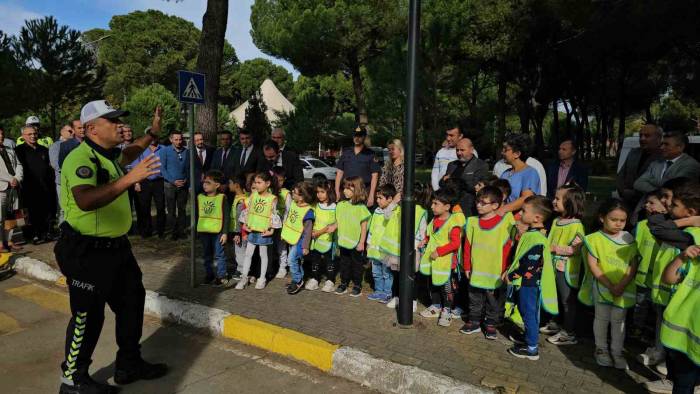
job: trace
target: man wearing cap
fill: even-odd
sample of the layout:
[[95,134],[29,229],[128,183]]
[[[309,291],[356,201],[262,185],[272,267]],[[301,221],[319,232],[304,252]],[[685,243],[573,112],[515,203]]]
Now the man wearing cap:
[[341,191],[342,181],[347,178],[357,176],[362,178],[369,192],[367,202],[367,206],[374,206],[374,201],[375,193],[381,168],[372,150],[365,145],[365,141],[367,134],[366,129],[360,126],[355,129],[353,137],[353,147],[343,149],[340,157],[336,165],[337,169],[335,184],[335,190],[339,200],[342,196]]
[[118,117],[129,115],[124,111],[116,110],[103,100],[87,103],[81,110],[81,121],[85,128],[86,139],[68,155],[63,164],[61,174],[61,199],[65,214],[65,221],[61,227],[61,236],[54,249],[57,263],[65,276],[69,291],[71,314],[66,336],[65,359],[61,366],[62,371],[60,393],[112,393],[117,391],[116,387],[93,381],[88,372],[89,365],[103,325],[105,304],[109,304],[116,317],[116,341],[119,349],[116,355],[114,381],[121,386],[140,379],[156,379],[168,373],[166,364],[149,364],[141,358],[140,347],[145,296],[141,273],[126,235],[130,228],[132,219],[127,190],[133,185],[159,172],[160,163],[156,155],[149,155],[125,174],[121,166],[134,161],[159,135],[161,128],[161,107],[156,108],[151,128],[143,136],[121,151],[116,147],[124,140],[118,126],[122,123]]
[[[33,126],[37,130],[37,134],[40,135],[40,119],[36,116],[29,116],[25,121],[25,126]],[[53,139],[49,136],[42,137],[38,137],[36,143],[47,148],[47,149],[54,143]],[[23,136],[19,136],[17,140],[17,145],[20,145],[26,142]]]

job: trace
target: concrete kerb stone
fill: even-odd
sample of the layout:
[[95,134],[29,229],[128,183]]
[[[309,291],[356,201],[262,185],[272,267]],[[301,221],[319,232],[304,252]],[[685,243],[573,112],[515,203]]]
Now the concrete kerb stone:
[[[492,393],[490,389],[466,383],[412,366],[408,366],[374,357],[367,353],[350,347],[340,347],[323,340],[298,332],[253,319],[248,319],[222,310],[184,301],[169,298],[153,291],[146,290],[145,313],[162,320],[206,330],[212,335],[239,340],[267,351],[274,352],[304,362],[331,374],[349,380],[378,391],[388,393],[443,394],[464,393],[471,394]],[[65,279],[60,272],[43,262],[29,257],[20,257],[14,263],[15,270],[23,275],[65,287]],[[256,331],[254,334],[233,332],[235,328]]]

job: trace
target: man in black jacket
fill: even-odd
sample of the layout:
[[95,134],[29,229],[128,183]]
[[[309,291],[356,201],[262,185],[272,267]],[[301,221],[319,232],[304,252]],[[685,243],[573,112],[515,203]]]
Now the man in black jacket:
[[193,141],[195,145],[195,169],[194,167],[195,177],[194,182],[195,192],[198,194],[203,191],[202,180],[203,182],[203,175],[211,168],[214,157],[215,148],[205,145],[203,134],[200,132],[195,132]]
[[285,169],[286,179],[283,186],[290,190],[295,184],[304,180],[302,166],[296,153],[287,150],[283,151],[279,151],[279,145],[273,140],[268,140],[263,145],[263,152],[265,160],[260,162],[259,171],[268,171],[272,169],[272,167],[279,166],[283,167]]
[[487,178],[489,174],[488,166],[485,162],[474,155],[474,147],[472,141],[467,138],[462,138],[457,142],[456,149],[456,154],[459,159],[449,163],[446,171],[446,175],[442,178],[441,187],[449,179],[457,179],[461,180],[463,191],[460,196],[460,205],[465,215],[470,217],[475,211],[475,191],[474,186],[480,181]]
[[553,199],[556,192],[557,188],[572,181],[579,185],[585,191],[587,191],[588,181],[588,171],[586,167],[576,159],[576,145],[572,139],[566,139],[560,143],[558,154],[559,160],[554,161],[546,168],[547,190],[547,197]]
[[239,140],[241,147],[237,149],[234,155],[234,163],[235,167],[234,176],[247,173],[258,171],[260,162],[264,160],[261,149],[253,145],[253,140],[251,132],[245,129],[239,129]]
[[235,173],[236,163],[234,158],[235,154],[235,150],[232,146],[232,133],[226,130],[219,133],[219,144],[220,146],[214,153],[211,169],[219,170],[223,172],[227,179],[232,179]]

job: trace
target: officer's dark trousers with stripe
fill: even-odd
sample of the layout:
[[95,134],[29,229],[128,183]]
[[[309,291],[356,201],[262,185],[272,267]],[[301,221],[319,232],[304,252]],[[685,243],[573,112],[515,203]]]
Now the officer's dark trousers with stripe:
[[96,248],[94,244],[84,244],[68,237],[64,237],[56,243],[55,249],[56,257],[62,272],[66,275],[70,298],[70,304],[72,315],[67,328],[65,352],[67,357],[62,364],[63,382],[70,383],[87,374],[92,355],[103,327],[105,303],[109,306],[115,315],[116,325],[116,341],[119,348],[116,358],[116,368],[128,369],[130,365],[140,359],[140,340],[142,333],[145,292],[142,282],[142,274],[132,253],[128,240],[122,248]]

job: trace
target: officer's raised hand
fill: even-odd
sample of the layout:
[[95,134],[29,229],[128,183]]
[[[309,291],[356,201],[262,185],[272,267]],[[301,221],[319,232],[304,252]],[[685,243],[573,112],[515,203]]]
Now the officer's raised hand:
[[155,175],[159,173],[161,165],[159,157],[152,153],[143,160],[138,164],[132,168],[130,172],[124,176],[127,177],[128,181],[134,184],[144,180],[150,176]]

